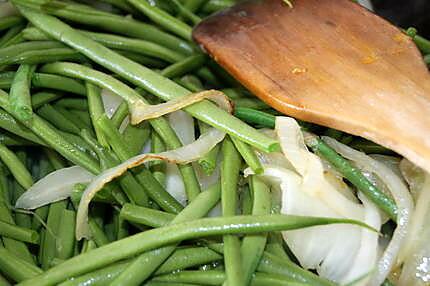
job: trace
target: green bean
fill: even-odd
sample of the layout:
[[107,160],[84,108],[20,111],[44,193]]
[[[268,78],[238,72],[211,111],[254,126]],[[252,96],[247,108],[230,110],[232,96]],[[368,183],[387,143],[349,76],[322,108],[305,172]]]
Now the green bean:
[[101,92],[99,88],[87,82],[86,84],[88,103],[88,108],[90,116],[96,135],[98,141],[103,147],[107,148],[109,145],[105,136],[100,128],[96,122],[99,117],[104,113],[104,109],[103,102],[101,96]]
[[204,90],[203,84],[201,82],[199,78],[193,75],[186,75],[178,79],[175,79],[175,83],[176,82],[180,85],[193,92],[198,92]]
[[[172,4],[176,7],[179,13],[179,19],[182,20],[182,19],[189,20],[193,25],[197,25],[201,20],[201,18],[192,12],[195,12],[198,7],[188,7],[187,2],[183,3],[185,4],[183,6],[182,3],[177,0],[171,0]],[[192,10],[189,8],[193,8]],[[194,3],[196,2],[195,0]]]
[[235,100],[234,101],[235,107],[238,108],[249,108],[259,110],[271,108],[267,104],[257,99],[253,98],[240,98]]
[[[227,274],[222,271],[212,270],[207,271],[183,271],[171,274],[164,275],[155,277],[152,281],[169,282],[190,283],[194,284],[215,285],[221,285],[223,281],[227,278]],[[284,276],[271,274],[261,273],[257,273],[253,278],[251,283],[248,285],[257,286],[264,286],[268,285],[275,286],[302,286],[307,284],[302,284],[291,280]]]
[[210,70],[206,67],[202,67],[196,71],[196,75],[203,79],[206,83],[215,87],[217,86],[221,86],[221,84],[217,77],[213,74],[211,70]]
[[67,205],[67,201],[60,201],[50,204],[49,211],[47,221],[47,231],[44,236],[44,241],[41,242],[42,254],[42,259],[40,262],[43,270],[49,269],[50,263],[56,254],[56,238],[58,234],[59,228],[61,224],[61,220],[62,214],[65,209]]
[[[20,10],[25,16],[31,20],[33,24],[54,38],[60,40],[76,49],[89,58],[108,69],[118,74],[122,77],[165,100],[170,100],[176,97],[187,95],[189,91],[149,69],[130,61],[79,33],[75,31],[69,26],[54,17],[36,12],[33,10],[26,9],[21,7]],[[232,117],[226,112],[207,101],[202,101],[185,109],[198,119],[221,129],[234,136],[238,137],[244,141],[257,148],[268,151],[279,150],[279,144],[276,140],[269,138],[263,134]],[[61,67],[61,64],[51,64],[49,68]]]
[[216,12],[230,7],[234,5],[235,3],[236,5],[235,0],[210,0],[201,8],[201,12],[210,14]]
[[109,243],[109,239],[106,236],[106,235],[100,225],[99,226],[95,219],[90,216],[88,220],[88,222],[92,238],[92,240],[96,243],[97,247],[100,247]]
[[0,144],[0,158],[3,162],[8,168],[18,183],[26,189],[30,188],[33,184],[33,180],[31,175],[24,165],[12,151],[2,144]]
[[101,2],[103,2],[111,4],[111,5],[128,12],[131,13],[135,12],[132,6],[129,5],[126,0],[101,0]]
[[52,62],[61,61],[71,61],[84,62],[88,60],[83,56],[74,50],[69,48],[56,48],[58,49],[39,50],[23,52],[14,56],[0,61],[0,65],[25,64],[35,64]]
[[[139,38],[150,41],[173,50],[178,51],[185,54],[189,54],[193,52],[193,47],[186,41],[175,37],[149,24],[144,23],[131,19],[105,12],[101,12],[88,6],[80,5],[81,7],[77,14],[76,7],[79,5],[57,1],[51,1],[47,2],[43,0],[15,0],[14,3],[39,10],[75,22],[95,27],[107,31]],[[62,10],[57,8],[62,6]]]
[[36,144],[32,142],[17,136],[6,131],[0,129],[1,130],[0,135],[0,144],[2,144],[6,146],[27,146],[36,145]]
[[[150,166],[154,176],[161,185],[165,187],[166,183],[166,176],[165,171],[166,167],[166,163],[162,161],[156,162],[154,160]],[[160,136],[155,132],[151,132],[151,152],[154,153],[160,153],[165,151],[165,145]]]
[[305,283],[312,286],[335,286],[336,284],[311,272],[304,269],[292,262],[288,260],[282,259],[276,256],[266,252],[264,252],[257,269],[258,271],[266,273],[284,275],[293,279],[299,282]]
[[16,25],[22,23],[26,20],[20,16],[7,16],[5,17],[0,18],[0,31],[7,29]]
[[130,204],[125,204],[122,208],[120,214],[121,218],[134,223],[141,224],[147,226],[153,227],[155,228],[167,225],[173,220],[175,216],[173,214],[161,211],[148,208],[141,207]]
[[282,215],[266,215],[264,216],[237,216],[217,218],[207,218],[195,220],[188,222],[175,224],[139,233],[109,244],[72,258],[34,278],[21,283],[21,286],[32,285],[51,285],[63,281],[69,277],[74,276],[94,270],[134,255],[140,253],[165,245],[185,240],[217,235],[236,234],[250,234],[273,231],[283,231],[319,225],[324,225],[336,223],[351,223],[365,227],[369,227],[360,222],[352,220],[332,218],[305,217]]
[[192,41],[191,32],[192,34],[192,28],[188,25],[180,20],[172,16],[166,12],[150,4],[149,2],[136,0],[126,0],[134,6],[146,16],[155,23],[159,25],[165,29],[179,36],[188,41]]
[[74,109],[83,110],[85,111],[89,109],[89,100],[78,98],[63,98],[56,101],[55,105],[58,106],[65,108],[69,108]]
[[121,125],[125,119],[128,115],[128,107],[126,101],[123,100],[114,113],[111,118],[112,123],[115,127],[115,128],[119,129]]
[[[262,234],[250,235],[243,238],[240,250],[242,259],[242,267],[245,284],[248,285],[252,278],[253,273],[255,272],[265,248],[267,237],[267,233]],[[271,204],[270,190],[257,176],[252,176],[250,180],[250,186],[253,193],[253,202],[252,215],[261,215],[270,214]]]
[[261,111],[253,110],[255,109],[243,108],[236,108],[235,111],[234,115],[240,119],[248,123],[261,125],[261,126],[269,128],[275,128],[275,116]]
[[20,24],[22,25],[16,25],[10,28],[0,39],[0,48],[3,48],[8,46],[13,41],[15,37],[21,33],[25,27],[25,24]]
[[[46,123],[36,115],[33,115],[33,119],[31,124],[24,124],[31,130],[45,141],[53,148],[67,159],[76,164],[82,166],[88,170],[94,173],[99,173],[99,167],[97,163],[89,156],[68,142],[54,129],[50,125]],[[0,106],[8,112],[12,112],[7,99],[8,97],[6,93],[0,90]]]
[[[241,159],[238,152],[229,138],[224,139],[222,148],[223,158],[221,169],[221,194],[222,212],[224,217],[235,216],[237,207],[237,195],[239,175],[241,164]],[[225,284],[230,285],[245,285],[243,274],[240,250],[240,242],[239,237],[232,235],[223,235],[224,247],[224,262],[226,270],[226,277]]]
[[18,241],[26,242],[34,244],[38,244],[39,242],[39,235],[36,231],[29,229],[28,229],[4,222],[0,221],[0,235],[6,237],[8,237],[14,239]]
[[85,240],[82,247],[81,253],[85,253],[97,248],[97,246],[95,242],[93,241],[95,240]]
[[150,57],[137,53],[127,51],[119,50],[112,50],[117,53],[134,62],[148,67],[151,68],[157,69],[161,69],[167,66],[166,62],[162,60]]
[[236,148],[239,152],[242,157],[247,164],[253,171],[256,174],[260,174],[264,172],[263,165],[262,167],[261,163],[253,149],[247,144],[235,138],[231,138]]
[[[38,230],[42,225],[41,219],[44,223],[45,222],[48,216],[49,211],[49,207],[48,205],[37,208],[35,211],[35,214],[32,219],[32,224],[31,228],[35,230]],[[47,174],[51,173],[54,169],[51,165],[48,159],[44,156],[39,161],[38,168],[38,172],[37,179],[39,180],[46,176]],[[41,236],[41,241],[43,241],[42,237]]]
[[42,91],[36,93],[31,96],[31,101],[33,109],[37,109],[43,105],[51,102],[54,101],[63,96],[63,94],[51,92]]
[[43,272],[41,269],[17,257],[11,252],[4,248],[0,247],[0,271],[5,274],[9,277],[16,282],[21,282],[28,279],[35,277]]
[[[240,89],[236,88],[227,88],[220,90],[232,100],[236,100],[244,97],[244,96]],[[237,107],[236,105],[235,107]]]
[[406,33],[413,39],[415,43],[421,51],[425,54],[430,54],[430,41],[418,35],[417,36],[417,31],[416,29],[411,27],[406,30]]
[[395,155],[396,153],[382,146],[370,141],[361,138],[357,138],[352,141],[349,145],[350,147],[361,151],[365,153],[376,154]]
[[59,129],[63,131],[68,132],[75,134],[79,134],[80,130],[80,129],[74,122],[70,120],[66,117],[60,112],[51,105],[50,104],[46,104],[37,110],[38,114],[43,118],[48,121],[52,124]]
[[344,158],[319,138],[312,138],[311,140],[307,140],[306,144],[316,153],[322,157],[335,167],[342,175],[381,209],[395,222],[397,218],[397,207],[394,201],[370,182],[363,174],[360,170],[353,166]]
[[[60,114],[68,120],[74,123],[74,124],[79,130],[86,129],[87,129],[89,133],[93,136],[95,136],[95,134],[93,130],[92,125],[88,123],[88,121],[74,112],[76,110],[74,109],[67,109],[56,105],[55,108]],[[82,111],[86,113],[88,111]]]
[[45,145],[47,144],[43,141],[30,130],[26,127],[20,123],[15,120],[11,115],[4,111],[5,110],[0,109],[0,127],[8,131],[13,134],[30,141],[40,145]]
[[[217,160],[220,148],[220,145],[218,144],[204,156],[200,159],[198,161],[199,164],[203,170],[206,175],[209,176],[215,171],[217,163]],[[209,131],[209,126],[206,124],[199,121],[198,124],[200,129],[200,133],[203,134]]]
[[122,134],[123,140],[128,143],[128,146],[130,150],[130,152],[136,155],[141,153],[143,149],[151,134],[151,128],[148,122],[144,122],[137,125],[133,125],[129,124],[125,129]]
[[192,248],[180,248],[176,249],[174,253],[160,266],[154,274],[157,275],[168,273],[193,267],[206,264],[212,262],[222,260],[222,256],[210,249],[206,247],[194,247]]
[[[141,254],[126,270],[111,283],[111,285],[139,285],[143,282],[174,252],[176,245],[170,245]],[[180,213],[172,220],[172,224],[174,224],[202,217],[206,215],[215,205],[219,201],[220,193],[219,186],[216,185],[205,192],[201,193]]]
[[[81,120],[86,126],[90,128],[92,127],[92,123],[88,110],[87,110],[69,109],[68,111],[73,114]],[[90,131],[92,132],[91,128]]]
[[61,215],[61,218],[58,230],[56,245],[56,252],[55,257],[62,259],[67,259],[73,256],[75,243],[75,239],[74,235],[75,229],[75,220],[76,216],[75,211],[64,209]]
[[63,44],[59,42],[53,41],[34,41],[30,42],[27,42],[21,43],[4,48],[0,49],[0,62],[7,62],[8,59],[16,57],[23,53],[33,51],[40,50],[45,51],[43,50],[52,49],[65,48],[67,47]]
[[[27,213],[23,212],[15,211],[15,219],[16,225],[25,228],[31,229],[31,216]],[[26,190],[16,181],[14,181],[13,183],[12,181],[13,188],[13,192],[12,203],[15,204],[18,198],[23,195]]]
[[20,65],[16,73],[10,89],[9,100],[12,108],[17,117],[21,121],[27,121],[31,120],[33,111],[32,110],[30,90],[31,78],[36,66],[26,65]]
[[197,69],[202,67],[205,63],[207,59],[205,55],[201,54],[197,54],[197,55],[190,56],[169,66],[162,70],[160,74],[168,78],[179,77],[184,75]]

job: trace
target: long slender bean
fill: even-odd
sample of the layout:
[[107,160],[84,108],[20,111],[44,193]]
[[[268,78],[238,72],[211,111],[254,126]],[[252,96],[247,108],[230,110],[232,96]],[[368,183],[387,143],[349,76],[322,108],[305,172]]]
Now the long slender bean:
[[[243,276],[245,281],[245,285],[248,285],[252,278],[253,273],[255,272],[265,248],[267,237],[267,232],[262,234],[249,235],[243,238],[240,250],[242,259],[242,264]],[[250,185],[253,196],[253,202],[252,215],[261,215],[270,214],[271,204],[270,190],[257,176],[252,176],[250,180]]]
[[55,257],[58,257],[60,259],[67,259],[73,256],[75,244],[74,231],[75,233],[75,220],[76,216],[75,211],[71,210],[64,209],[61,215],[60,225],[59,223],[56,245],[56,252]]
[[126,0],[130,3],[155,23],[159,25],[165,29],[181,37],[186,40],[191,41],[192,39],[191,37],[192,29],[190,26],[157,7],[152,5],[148,2],[144,1],[132,0]]
[[0,221],[0,235],[14,239],[18,241],[26,242],[34,244],[38,244],[39,242],[39,235],[36,231],[29,229],[28,229],[4,222]]
[[106,138],[104,134],[96,122],[99,117],[104,113],[104,109],[103,102],[101,96],[101,92],[99,88],[87,82],[86,84],[88,103],[88,108],[93,127],[96,133],[97,139],[100,144],[105,148],[109,146]]
[[17,182],[26,189],[30,188],[33,184],[33,180],[31,175],[25,166],[18,158],[15,153],[10,150],[2,144],[0,144],[0,158],[3,162],[8,168],[13,175]]
[[16,25],[10,28],[0,39],[0,48],[3,48],[8,46],[10,42],[11,41],[19,34],[22,32],[25,27],[25,24],[20,24],[22,25]]
[[[202,168],[205,174],[208,176],[212,175],[216,168],[218,156],[220,149],[220,144],[219,144],[213,148],[210,152],[197,161]],[[201,122],[199,122],[200,133],[203,134],[209,131],[209,126],[206,124]]]
[[[222,212],[224,217],[236,216],[237,205],[238,187],[239,173],[241,165],[241,159],[239,153],[234,146],[230,138],[225,138],[222,147],[223,159],[221,169],[221,198]],[[240,247],[240,242],[239,237],[232,235],[223,235],[224,247],[224,262],[226,269],[226,276],[225,285],[245,285],[245,282],[243,274]]]
[[16,282],[19,282],[35,277],[43,272],[41,269],[25,261],[18,258],[11,252],[4,248],[0,247],[0,271],[8,275],[12,279]]
[[68,132],[75,134],[79,134],[80,133],[80,129],[76,124],[75,122],[70,120],[50,104],[46,104],[37,110],[38,114],[43,118],[52,124],[59,129],[63,131]]
[[186,58],[171,65],[162,70],[161,73],[164,77],[170,78],[179,77],[202,67],[205,63],[207,59],[205,55],[199,54],[198,54]]
[[259,159],[254,151],[250,146],[236,138],[232,138],[232,141],[242,157],[247,164],[253,171],[256,174],[261,174],[264,170]]
[[335,167],[342,175],[373,202],[389,216],[395,222],[397,218],[397,207],[394,201],[368,180],[359,169],[353,166],[344,158],[319,138],[316,137],[306,141],[306,144],[316,153],[322,157]]
[[48,92],[42,91],[40,92],[34,93],[31,97],[31,101],[33,109],[36,109],[40,107],[45,104],[49,103],[58,99],[62,97],[64,95],[60,93]]
[[[21,11],[33,24],[52,37],[65,43],[71,46],[94,61],[133,83],[145,89],[149,92],[165,100],[171,100],[171,99],[189,94],[189,91],[151,70],[129,60],[90,39],[74,30],[69,26],[54,17],[27,9],[19,6]],[[238,137],[253,146],[267,151],[271,151],[279,149],[279,145],[277,141],[266,136],[235,118],[208,101],[203,101],[186,108],[185,110],[200,120],[219,128],[234,136]]]

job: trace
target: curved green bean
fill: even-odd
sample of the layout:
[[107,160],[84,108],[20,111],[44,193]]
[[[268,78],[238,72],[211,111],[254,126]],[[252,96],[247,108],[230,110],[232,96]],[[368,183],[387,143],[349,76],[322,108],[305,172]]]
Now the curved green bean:
[[253,171],[256,174],[260,174],[264,172],[263,165],[262,167],[261,163],[253,149],[250,146],[236,138],[232,138],[232,140],[235,146],[244,160],[247,164]]
[[14,152],[10,150],[2,144],[0,144],[0,158],[3,162],[8,168],[14,177],[21,186],[26,189],[30,188],[33,184],[33,180],[31,175],[23,163],[19,159]]
[[36,68],[35,66],[25,65],[20,65],[16,73],[12,83],[9,96],[9,100],[12,108],[17,117],[21,121],[27,121],[31,120],[33,112],[32,108],[30,90],[30,86],[31,82],[32,74]]

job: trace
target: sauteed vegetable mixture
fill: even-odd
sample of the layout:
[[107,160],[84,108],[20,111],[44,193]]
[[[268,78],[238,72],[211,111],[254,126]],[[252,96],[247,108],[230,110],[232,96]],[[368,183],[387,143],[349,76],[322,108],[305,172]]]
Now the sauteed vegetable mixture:
[[[364,139],[282,115],[255,97],[202,52],[191,40],[192,28],[208,15],[233,5],[234,0],[105,0],[76,2],[53,0],[14,0],[0,3],[0,285],[173,285],[422,285],[430,284],[430,229],[426,223],[430,217],[430,175],[390,150]],[[404,32],[414,39],[428,62],[430,43],[411,28]],[[288,0],[285,9],[295,4]]]

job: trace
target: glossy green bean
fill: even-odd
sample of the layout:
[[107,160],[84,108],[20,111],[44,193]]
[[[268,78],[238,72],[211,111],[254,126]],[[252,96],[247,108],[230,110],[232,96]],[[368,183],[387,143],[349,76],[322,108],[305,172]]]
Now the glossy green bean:
[[30,90],[31,81],[32,75],[36,67],[37,66],[33,66],[24,64],[19,66],[14,78],[10,89],[9,100],[14,113],[20,121],[27,121],[31,120],[33,112],[32,108]]
[[240,119],[248,123],[252,124],[256,124],[269,128],[275,128],[275,116],[264,112],[252,109],[246,108],[236,108],[235,111],[234,115]]
[[96,86],[92,84],[87,82],[86,84],[88,104],[88,109],[92,123],[92,125],[96,133],[97,140],[103,147],[107,148],[109,145],[105,136],[103,132],[100,128],[98,124],[96,124],[97,119],[105,112],[100,89]]
[[[189,94],[189,91],[149,69],[135,63],[125,58],[79,33],[64,23],[54,17],[40,13],[24,8],[20,7],[20,11],[36,26],[54,38],[63,42],[71,46],[94,61],[133,83],[145,89],[149,92],[165,100],[170,100],[174,98]],[[185,110],[200,120],[219,128],[234,136],[238,137],[244,141],[255,147],[268,151],[279,150],[279,145],[277,141],[268,137],[238,120],[208,101],[203,101],[186,108]]]
[[31,175],[25,166],[18,158],[15,153],[2,144],[0,144],[0,158],[3,162],[8,168],[18,183],[26,189],[30,188],[33,184],[33,180]]
[[64,94],[51,92],[42,91],[40,92],[34,93],[31,97],[31,102],[33,109],[37,109],[43,105],[49,103],[58,99],[62,97],[63,95]]
[[59,48],[55,49],[41,50],[29,51],[23,52],[14,56],[4,60],[0,60],[0,65],[26,64],[37,64],[62,61],[84,62],[88,60],[83,56],[74,50],[69,48]]
[[137,155],[141,153],[144,147],[150,136],[151,132],[151,127],[148,122],[142,122],[141,124],[135,125],[128,124],[122,133],[122,137],[125,142],[127,142],[128,147],[130,150],[130,154]]
[[[221,285],[226,278],[227,274],[222,271],[214,270],[207,271],[183,271],[171,274],[164,275],[155,277],[153,281],[180,283],[205,284],[203,285]],[[303,286],[307,284],[298,283],[287,278],[287,277],[275,274],[257,273],[253,278],[249,285],[254,286],[264,286],[268,285],[275,286]]]
[[[220,144],[216,146],[200,159],[198,161],[199,164],[203,170],[206,175],[208,176],[212,175],[216,168],[217,164],[218,155],[220,150]],[[198,124],[200,131],[201,134],[207,133],[210,127],[206,124],[199,121]]]
[[[43,0],[14,0],[14,3],[39,10],[74,22],[83,24],[98,28],[107,31],[139,38],[156,43],[160,45],[185,54],[190,54],[194,50],[191,44],[187,41],[180,39],[161,30],[152,25],[148,24],[129,18],[97,10],[88,6],[62,2],[58,1],[51,1],[47,2]],[[58,9],[59,5],[63,9]]]
[[264,170],[262,165],[255,152],[249,145],[235,138],[232,138],[232,141],[239,152],[241,156],[249,167],[252,169],[255,174],[259,174],[263,173]]
[[[180,20],[184,19],[189,21],[194,25],[198,24],[201,20],[201,18],[200,17],[193,13],[194,12],[200,7],[200,5],[204,4],[201,0],[200,3],[196,5],[195,3],[199,2],[197,1],[193,1],[193,0],[186,2],[185,0],[184,4],[177,0],[171,0],[172,4],[177,8],[179,14],[179,18]],[[191,5],[189,4],[192,3]]]
[[10,28],[0,39],[0,48],[2,48],[6,47],[13,41],[15,37],[21,33],[25,27],[25,24],[20,24],[22,25],[16,25]]
[[0,247],[0,272],[7,274],[10,278],[16,282],[21,282],[28,279],[35,277],[43,272],[41,269],[17,257],[11,252],[4,248]]
[[39,244],[39,235],[36,231],[29,229],[28,229],[4,222],[0,221],[0,236],[6,237],[14,239],[18,241],[26,242],[34,244]]
[[46,120],[59,129],[63,131],[68,132],[75,134],[79,134],[80,130],[80,129],[76,124],[75,122],[70,120],[50,104],[44,104],[42,107],[37,110],[37,114]]
[[[224,217],[235,216],[237,208],[238,186],[239,174],[241,166],[241,159],[239,153],[234,146],[230,138],[225,138],[222,147],[223,160],[221,167],[221,199],[222,213]],[[223,235],[224,249],[224,262],[226,270],[226,277],[224,285],[245,285],[242,266],[242,262],[240,250],[240,242],[239,237],[232,235]]]
[[56,100],[55,106],[59,106],[65,108],[75,109],[80,110],[88,110],[89,108],[89,100],[85,99],[77,98],[61,98],[63,99]]
[[8,59],[16,57],[23,53],[32,51],[41,50],[64,48],[66,48],[67,47],[63,44],[59,42],[53,41],[30,41],[32,42],[27,42],[21,43],[4,48],[0,49],[0,62],[6,62]]
[[67,201],[61,201],[50,204],[49,211],[47,221],[47,231],[44,236],[44,241],[41,242],[42,254],[40,263],[43,270],[50,269],[52,259],[56,256],[57,247],[56,246],[56,240],[61,222],[62,213],[65,209],[67,205]]
[[168,13],[162,10],[155,6],[151,5],[151,3],[145,1],[133,0],[126,0],[151,20],[163,28],[179,36],[188,41],[192,41],[191,35],[192,31],[192,27],[188,25],[180,20],[172,16]]
[[62,259],[67,259],[73,256],[75,244],[75,236],[74,238],[75,227],[76,213],[72,210],[64,209],[61,215],[60,223],[58,229],[56,244],[56,252],[55,257]]
[[335,167],[342,175],[382,210],[395,222],[397,218],[397,207],[394,201],[368,180],[359,169],[353,166],[344,158],[319,138],[313,138],[305,143],[316,153],[322,157]]
[[[252,279],[253,273],[255,272],[265,248],[267,237],[267,232],[262,234],[248,235],[243,238],[240,250],[242,261],[243,276],[245,281],[245,285],[248,285]],[[270,188],[256,176],[252,176],[250,179],[250,188],[253,194],[253,202],[252,215],[263,215],[270,214],[271,208],[271,199]]]
[[1,130],[0,137],[0,144],[2,144],[6,146],[26,146],[37,145],[37,144],[10,133],[4,130]]
[[197,54],[197,55],[190,56],[169,66],[162,70],[160,74],[165,77],[170,78],[179,77],[191,72],[202,67],[205,63],[207,59],[205,55],[201,54]]
[[111,118],[112,123],[115,127],[115,128],[119,129],[121,125],[124,121],[127,116],[128,116],[128,106],[126,102],[126,101],[123,100],[114,113]]

